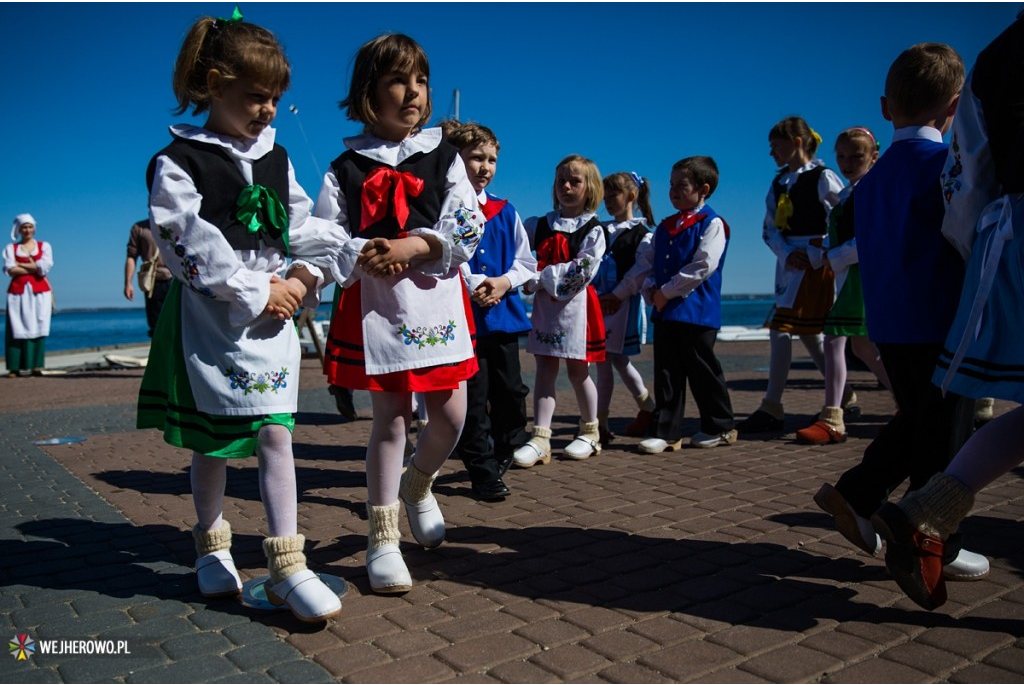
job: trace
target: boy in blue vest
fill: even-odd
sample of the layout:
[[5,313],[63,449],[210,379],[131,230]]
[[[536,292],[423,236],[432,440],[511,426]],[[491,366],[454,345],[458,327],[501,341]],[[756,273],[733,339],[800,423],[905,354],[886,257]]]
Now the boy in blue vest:
[[[889,69],[881,102],[883,116],[894,124],[893,143],[861,181],[854,194],[855,226],[869,336],[879,349],[899,411],[865,451],[861,462],[844,473],[835,486],[824,483],[813,498],[820,508],[834,517],[836,529],[858,548],[873,556],[881,550],[881,541],[869,520],[901,483],[908,478],[910,491],[924,486],[931,476],[942,471],[971,434],[974,402],[954,393],[943,394],[931,381],[959,302],[966,267],[956,249],[941,235],[944,207],[940,178],[949,149],[941,137],[950,129],[966,74],[960,56],[947,44],[921,43],[904,50]],[[951,539],[943,573],[950,579],[973,580],[986,576],[990,567],[985,557],[963,550]]]
[[682,442],[682,428],[687,381],[697,404],[701,423],[700,431],[689,440],[694,447],[711,448],[733,444],[737,438],[731,401],[721,367],[714,353],[714,347],[721,324],[721,293],[722,271],[729,238],[729,227],[705,201],[716,189],[719,178],[718,167],[711,157],[695,156],[680,160],[672,167],[669,196],[673,207],[680,211],[659,223],[653,239],[653,269],[643,288],[645,299],[653,305],[655,388],[657,421],[655,436],[639,443],[640,452],[653,454],[680,449]]
[[511,492],[502,479],[511,463],[514,451],[528,441],[526,403],[529,388],[522,381],[519,357],[519,336],[532,328],[518,290],[519,286],[536,277],[536,260],[530,251],[528,238],[521,219],[512,204],[485,192],[495,173],[500,146],[494,133],[487,127],[472,123],[444,122],[447,140],[459,149],[486,220],[485,232],[473,256],[461,269],[470,294],[476,330],[476,353],[480,371],[467,382],[467,414],[464,428],[454,452],[466,466],[474,496],[485,501],[503,500]]

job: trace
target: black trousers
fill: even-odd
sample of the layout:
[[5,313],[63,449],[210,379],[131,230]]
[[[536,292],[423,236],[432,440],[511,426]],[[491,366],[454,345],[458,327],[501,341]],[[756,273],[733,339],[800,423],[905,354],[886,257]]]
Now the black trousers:
[[473,483],[491,482],[501,477],[510,462],[513,451],[528,442],[526,403],[529,388],[523,383],[519,358],[519,338],[518,334],[497,333],[477,338],[476,348],[479,370],[467,383],[467,416],[461,436],[455,450],[455,455],[462,460]]
[[681,440],[682,434],[687,382],[696,403],[700,417],[701,432],[713,435],[728,432],[734,428],[734,417],[730,398],[721,366],[714,353],[718,330],[692,324],[668,321],[654,323],[654,352],[655,396],[658,418],[655,436],[670,442]]
[[[899,411],[866,449],[861,462],[844,473],[835,487],[861,517],[870,517],[902,482],[909,479],[909,490],[920,488],[935,474],[943,471],[969,437],[973,429],[974,400],[950,392],[943,397],[940,389],[931,380],[942,348],[941,344],[878,344],[880,356],[889,376]],[[947,540],[946,559],[947,564],[960,552],[960,536],[956,535]]]
[[173,279],[155,281],[152,296],[145,298],[145,307],[148,329],[148,336],[152,338],[155,327],[168,292],[171,283]]

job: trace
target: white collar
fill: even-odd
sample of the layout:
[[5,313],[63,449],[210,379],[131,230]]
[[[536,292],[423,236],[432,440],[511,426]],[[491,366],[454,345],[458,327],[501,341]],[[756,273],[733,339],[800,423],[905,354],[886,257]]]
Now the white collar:
[[177,124],[170,127],[171,134],[179,138],[217,145],[227,150],[232,157],[253,160],[262,158],[273,149],[277,131],[268,125],[257,138],[241,140],[231,137],[219,135],[204,128],[186,124]]
[[418,152],[430,152],[437,148],[442,140],[442,132],[439,126],[421,130],[399,142],[383,140],[369,133],[346,138],[342,141],[346,147],[362,155],[383,163],[394,166],[410,156]]
[[620,222],[618,222],[613,219],[606,224],[607,228],[614,230],[630,228],[638,224],[646,222],[645,218],[641,216],[642,217],[636,217]]
[[919,139],[924,139],[939,143],[943,142],[942,137],[942,133],[936,128],[929,126],[908,126],[895,130],[892,141],[894,143],[904,140]]
[[562,232],[574,232],[596,216],[594,212],[585,212],[579,216],[570,218],[562,217],[557,209],[546,215],[549,226],[554,230]]

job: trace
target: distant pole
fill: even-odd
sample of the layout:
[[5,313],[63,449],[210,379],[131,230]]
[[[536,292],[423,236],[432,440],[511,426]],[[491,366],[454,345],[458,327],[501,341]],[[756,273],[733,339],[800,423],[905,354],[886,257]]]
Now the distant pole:
[[310,145],[307,137],[298,115],[298,108],[294,105],[290,105],[289,109],[294,115],[302,136],[305,142],[318,175],[318,178],[322,179],[323,175],[321,171],[318,163]]
[[454,89],[454,116],[455,120],[460,121],[460,93],[458,89]]

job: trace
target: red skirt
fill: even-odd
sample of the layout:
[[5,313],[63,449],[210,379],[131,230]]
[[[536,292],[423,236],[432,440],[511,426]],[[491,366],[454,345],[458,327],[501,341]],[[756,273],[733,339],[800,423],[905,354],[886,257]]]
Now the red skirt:
[[593,285],[588,285],[586,291],[586,362],[602,362],[606,360],[606,333],[604,317],[596,290]]
[[[339,297],[338,309],[333,313],[325,348],[324,371],[330,384],[351,389],[393,392],[425,392],[456,389],[461,382],[474,376],[479,368],[475,355],[458,363],[392,372],[387,374],[366,375],[362,321],[361,284],[358,280],[354,285],[343,290]],[[462,288],[463,303],[468,329],[475,350],[475,325],[467,292]]]

